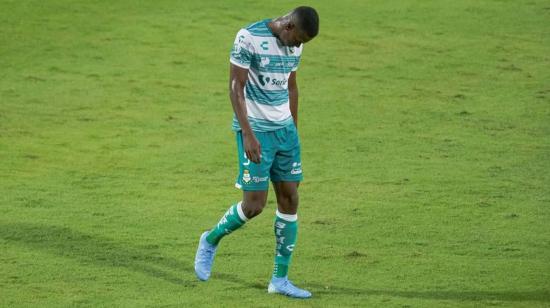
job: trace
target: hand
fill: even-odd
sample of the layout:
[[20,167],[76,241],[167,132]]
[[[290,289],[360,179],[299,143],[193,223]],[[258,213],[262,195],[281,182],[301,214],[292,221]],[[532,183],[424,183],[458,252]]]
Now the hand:
[[244,148],[247,158],[251,161],[257,164],[259,164],[261,160],[261,146],[254,134],[255,133],[251,132],[247,134],[243,133],[243,138]]

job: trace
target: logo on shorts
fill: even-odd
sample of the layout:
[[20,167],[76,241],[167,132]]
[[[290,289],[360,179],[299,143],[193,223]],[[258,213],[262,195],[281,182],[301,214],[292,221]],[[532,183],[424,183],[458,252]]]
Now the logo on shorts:
[[247,166],[250,165],[250,161],[247,157],[245,152],[244,154],[244,158],[246,161],[247,162],[243,162],[243,166]]
[[259,177],[255,176],[251,178],[254,183],[266,182],[268,179],[268,177],[267,176],[263,177]]
[[291,175],[292,174],[301,174],[302,172],[301,163],[299,162],[294,162],[292,165]]
[[243,180],[245,184],[248,184],[251,180],[251,178],[249,170],[244,170],[243,173]]

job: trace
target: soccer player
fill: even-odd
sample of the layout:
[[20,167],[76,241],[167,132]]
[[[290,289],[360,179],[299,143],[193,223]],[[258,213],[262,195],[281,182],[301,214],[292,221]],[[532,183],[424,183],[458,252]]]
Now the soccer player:
[[299,137],[297,133],[298,115],[298,91],[296,75],[304,43],[310,41],[318,34],[319,20],[317,12],[313,8],[301,6],[282,17],[264,20],[251,24],[237,33],[230,55],[230,76],[229,85],[231,102],[234,111],[233,128],[235,132],[238,151],[239,173],[235,186],[243,190],[243,200],[230,207],[218,223],[209,231],[202,233],[195,259],[195,269],[197,277],[204,281],[209,278],[216,250],[221,239],[242,226],[249,220],[261,213],[266,204],[270,179],[273,185],[278,205],[274,225],[276,243],[274,271],[268,287],[268,293],[277,293],[298,298],[310,298],[312,293],[294,286],[288,279],[288,271],[297,236],[298,187],[302,178],[302,172]]

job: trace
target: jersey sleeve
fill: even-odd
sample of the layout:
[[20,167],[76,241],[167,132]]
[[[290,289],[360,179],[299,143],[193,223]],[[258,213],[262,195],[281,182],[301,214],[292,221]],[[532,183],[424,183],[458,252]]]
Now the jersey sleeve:
[[242,68],[248,69],[250,66],[254,52],[254,48],[251,35],[246,29],[241,29],[237,34],[232,48],[230,54],[230,62]]
[[299,66],[300,60],[300,58],[297,58],[293,66],[292,71],[293,72],[297,71]]

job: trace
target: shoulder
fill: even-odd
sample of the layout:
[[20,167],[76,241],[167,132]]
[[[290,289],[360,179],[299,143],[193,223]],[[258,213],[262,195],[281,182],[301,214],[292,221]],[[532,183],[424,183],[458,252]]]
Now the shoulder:
[[272,36],[272,33],[268,26],[270,19],[263,19],[265,20],[258,21],[250,24],[243,29],[246,29],[252,36],[263,37],[268,37]]
[[255,48],[254,47],[254,39],[250,32],[245,28],[242,28],[237,32],[234,43],[234,48],[237,52],[244,48],[244,49],[248,50],[252,52]]
[[250,39],[252,36],[250,32],[245,28],[241,28],[237,33],[236,38],[241,40]]

